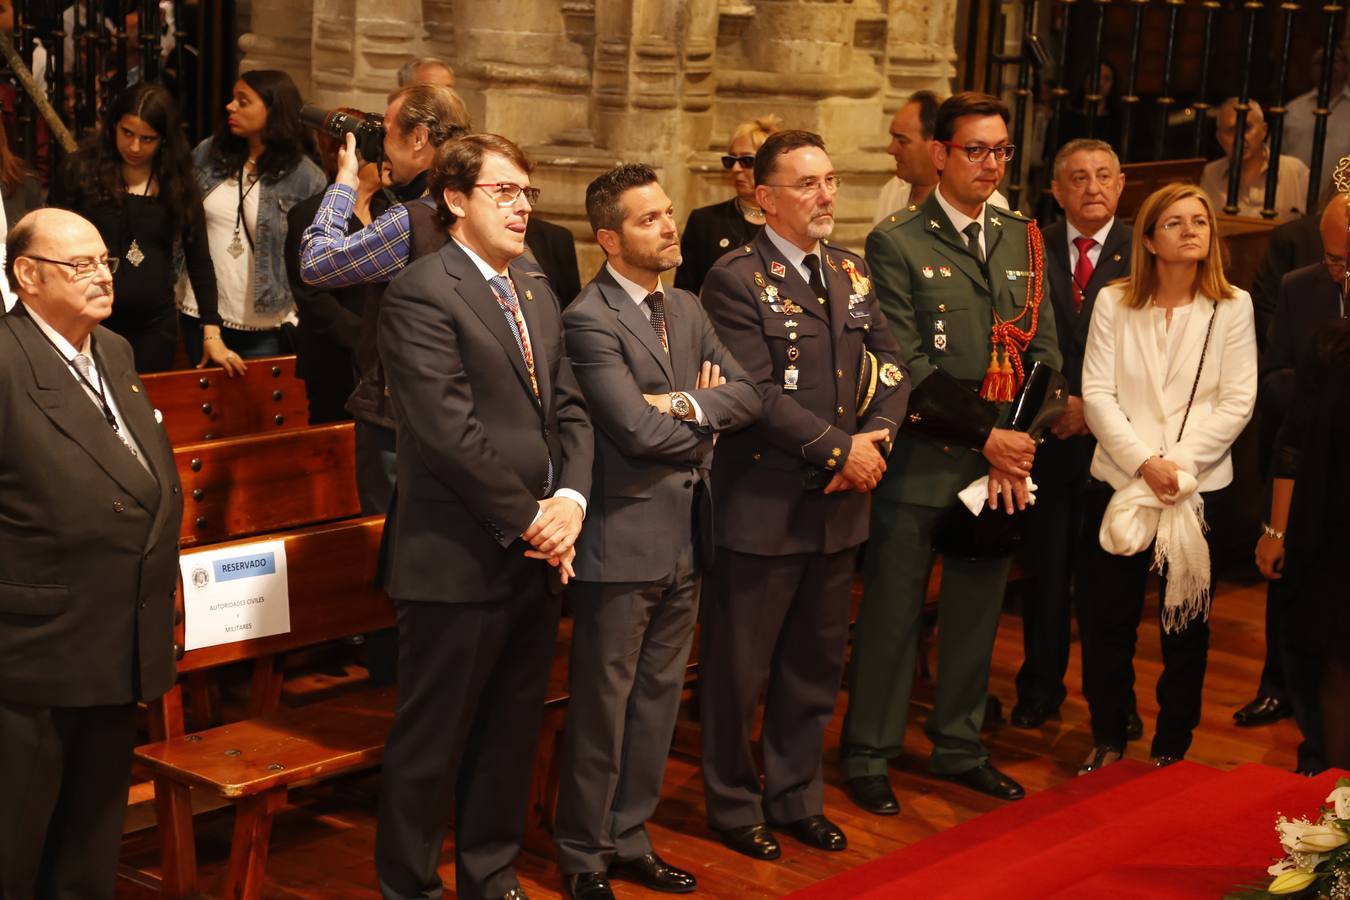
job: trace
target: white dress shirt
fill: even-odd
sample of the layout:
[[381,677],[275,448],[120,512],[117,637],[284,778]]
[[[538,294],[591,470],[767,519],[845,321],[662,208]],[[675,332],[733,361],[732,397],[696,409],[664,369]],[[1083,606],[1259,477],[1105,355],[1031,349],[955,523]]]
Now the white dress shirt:
[[[81,347],[77,348],[51,326],[28,304],[24,303],[24,307],[39,328],[53,344],[66,362],[69,375],[81,386],[102,417],[104,401],[117,423],[117,434],[141,464],[149,470],[141,449],[122,416],[113,391],[106,388],[103,383],[101,370],[92,352],[92,335],[86,336]],[[95,362],[87,377],[92,387],[85,383],[77,373],[73,361],[77,354],[82,354]]]
[[984,220],[986,204],[982,204],[975,218],[968,216],[950,204],[944,196],[940,184],[935,190],[937,201],[965,242],[969,247],[969,242],[963,230],[972,222],[978,223],[980,227],[979,233],[980,257],[987,260],[986,230]]
[[[1280,157],[1275,202],[1276,219],[1287,220],[1302,215],[1306,204],[1309,180],[1308,167],[1298,159],[1282,153]],[[1222,213],[1227,198],[1229,171],[1229,162],[1226,156],[1209,163],[1203,168],[1200,185],[1210,197],[1217,213]],[[1261,180],[1244,191],[1239,187],[1238,204],[1240,216],[1259,217],[1265,201],[1265,175],[1269,167],[1269,159],[1262,162]],[[1324,166],[1324,177],[1331,171]]]
[[[651,317],[650,307],[645,302],[649,292],[644,288],[622,275],[606,261],[605,267],[608,272],[625,292],[649,321]],[[689,392],[679,391],[689,402],[696,415],[697,424],[703,427],[707,427],[707,420],[696,399]],[[657,287],[654,292],[667,293],[664,287],[658,279]]]
[[[456,239],[455,244],[464,252],[482,275],[486,282],[497,276],[505,277],[514,284],[507,267],[499,271],[495,270],[471,249]],[[554,493],[554,497],[567,497],[574,500],[581,508],[584,516],[587,509],[587,499],[576,491],[568,488],[559,488]],[[522,341],[529,342],[528,328],[524,322],[524,317],[522,312],[520,325],[522,333]],[[532,525],[542,512],[542,508],[532,520]]]
[[1079,252],[1075,240],[1081,237],[1091,237],[1095,243],[1088,251],[1089,260],[1095,270],[1100,257],[1105,241],[1115,221],[1114,217],[1093,235],[1086,235],[1080,231],[1070,222],[1066,220],[1067,232],[1069,268],[1071,273],[1075,270],[1078,264]]

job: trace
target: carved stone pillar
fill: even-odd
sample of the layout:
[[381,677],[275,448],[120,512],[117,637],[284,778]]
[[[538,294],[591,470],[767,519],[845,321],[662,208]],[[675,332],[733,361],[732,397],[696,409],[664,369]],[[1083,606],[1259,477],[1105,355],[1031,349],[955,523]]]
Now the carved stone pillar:
[[309,101],[326,106],[350,105],[369,111],[384,112],[387,94],[396,86],[398,70],[410,56],[423,55],[425,45],[422,21],[422,0],[314,0],[312,35],[311,76],[313,89]]
[[253,30],[240,36],[239,45],[244,54],[240,64],[241,71],[264,69],[280,69],[291,75],[303,97],[308,97],[311,89],[310,67],[313,15],[313,0],[269,0],[264,4],[256,5],[250,17]]

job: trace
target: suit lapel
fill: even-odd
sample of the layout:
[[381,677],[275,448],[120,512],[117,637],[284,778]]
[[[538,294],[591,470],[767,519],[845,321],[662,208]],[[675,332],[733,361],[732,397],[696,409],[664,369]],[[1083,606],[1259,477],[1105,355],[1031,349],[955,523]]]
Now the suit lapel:
[[926,231],[938,237],[937,251],[956,265],[975,283],[989,289],[989,284],[984,270],[966,246],[965,239],[956,229],[937,200],[937,193],[935,189],[925,201],[921,211]]
[[[610,274],[607,267],[602,267],[595,279],[602,295],[610,306],[616,311],[619,321],[647,350],[661,368],[673,390],[675,383],[671,360],[674,350],[672,342],[670,355],[662,348],[658,335],[644,313]],[[673,304],[666,303],[667,341],[671,343],[673,331],[671,308]]]
[[506,315],[487,282],[474,264],[452,239],[440,251],[447,273],[458,279],[455,288],[470,310],[474,312],[498,342],[525,390],[533,395],[528,371],[513,332],[506,320]]
[[[755,238],[764,267],[764,274],[768,284],[777,286],[780,291],[780,300],[791,299],[807,313],[827,322],[827,312],[817,300],[813,292],[797,266],[790,264],[774,245],[764,230]],[[775,264],[782,267],[784,274],[780,276],[773,273]]]
[[993,259],[1004,237],[1003,216],[999,215],[995,210],[986,203],[985,208],[985,221],[982,226],[985,239],[985,257],[987,261]]
[[1067,227],[1062,223],[1058,223],[1046,230],[1044,236],[1047,258],[1047,276],[1049,280],[1050,295],[1060,317],[1060,321],[1067,323],[1074,323],[1079,312],[1074,302],[1069,253],[1067,247]]
[[[87,452],[96,464],[147,510],[157,511],[160,498],[159,486],[155,479],[135,458],[109,425],[104,416],[72,374],[68,365],[40,332],[38,326],[26,313],[17,312],[6,317],[29,360],[37,387],[31,393],[33,400],[56,427]],[[123,405],[123,393],[113,393],[125,418],[128,414],[127,408],[137,405],[128,401]],[[115,376],[105,373],[110,383]]]
[[164,452],[163,427],[155,420],[153,409],[142,392],[140,380],[133,368],[122,364],[103,351],[96,332],[94,343],[94,352],[101,364],[106,377],[104,386],[113,396],[123,421],[140,450],[141,455],[152,471],[158,510],[148,543],[153,543],[158,536],[164,517],[171,504],[163,502],[162,487],[172,484],[176,476],[172,454]]

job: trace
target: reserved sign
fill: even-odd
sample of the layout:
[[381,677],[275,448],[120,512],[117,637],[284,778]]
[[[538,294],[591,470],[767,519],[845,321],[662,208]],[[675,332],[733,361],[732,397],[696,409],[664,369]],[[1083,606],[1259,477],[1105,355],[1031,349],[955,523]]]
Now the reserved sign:
[[180,566],[184,585],[185,649],[190,650],[290,632],[289,603],[285,542],[267,541],[181,555]]

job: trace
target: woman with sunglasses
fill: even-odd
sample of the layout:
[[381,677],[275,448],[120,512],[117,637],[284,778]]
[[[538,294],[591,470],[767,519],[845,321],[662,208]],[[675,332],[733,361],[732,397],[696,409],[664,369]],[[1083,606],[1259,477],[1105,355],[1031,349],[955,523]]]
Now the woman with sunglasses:
[[729,171],[736,194],[729,200],[696,209],[690,213],[681,238],[682,262],[675,275],[675,286],[698,294],[708,271],[715,262],[733,248],[751,242],[763,226],[765,216],[756,203],[753,170],[754,155],[767,137],[780,129],[782,122],[775,114],[739,124],[733,132],[726,154],[721,157],[722,167]]
[[327,179],[311,157],[312,139],[298,118],[302,99],[289,75],[272,69],[244,72],[234,86],[226,120],[193,151],[197,183],[204,199],[205,231],[216,275],[222,331],[216,338],[204,333],[203,311],[194,290],[180,298],[184,339],[190,359],[202,358],[203,344],[218,341],[226,345],[230,372],[244,368],[241,359],[290,352],[289,342],[282,335],[282,325],[295,325],[296,315],[284,258],[288,211],[324,188]]
[[204,216],[189,151],[173,97],[160,85],[140,83],[122,92],[111,102],[100,128],[81,149],[67,160],[63,177],[52,180],[49,203],[79,213],[95,225],[113,257],[121,258],[114,275],[114,312],[103,324],[130,342],[138,373],[163,372],[173,367],[178,338],[178,319],[173,290],[179,272],[185,268],[198,302],[202,330],[213,337],[205,348],[211,363],[233,369],[220,335],[215,272],[202,227]]

